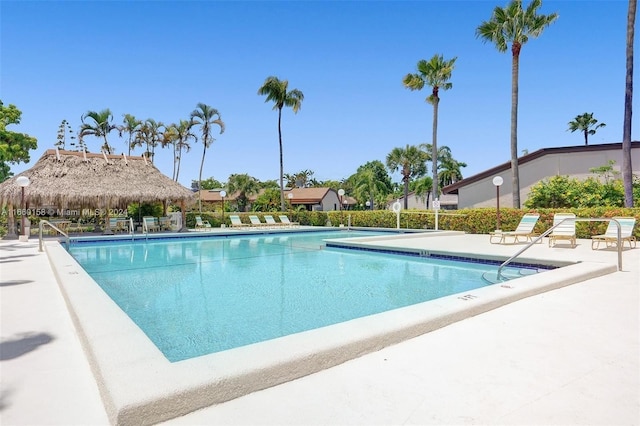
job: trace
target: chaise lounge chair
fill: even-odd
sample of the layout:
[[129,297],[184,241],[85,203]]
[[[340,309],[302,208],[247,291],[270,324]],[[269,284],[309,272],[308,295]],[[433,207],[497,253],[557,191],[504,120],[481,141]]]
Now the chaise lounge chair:
[[211,224],[207,221],[202,219],[200,216],[196,216],[195,218],[196,222],[195,227],[196,230],[206,230],[207,228],[211,228]]
[[495,244],[502,244],[507,243],[507,238],[513,238],[513,244],[520,242],[520,238],[524,238],[524,241],[532,241],[532,237],[536,236],[534,229],[540,215],[536,213],[526,213],[521,219],[515,231],[495,232],[490,232],[490,243]]
[[554,216],[553,226],[559,225],[549,235],[549,247],[555,245],[558,240],[568,240],[573,247],[577,246],[576,237],[576,229],[574,220],[564,220],[567,219],[574,219],[577,217],[572,213],[556,213]]
[[276,222],[272,215],[264,215],[264,217],[266,224],[272,228],[276,228],[281,227],[284,225],[281,223]]
[[249,224],[242,223],[242,222],[239,215],[231,215],[229,216],[230,220],[232,229],[233,228],[238,228],[249,227]]
[[[609,221],[605,234],[592,236],[592,249],[598,249],[601,242],[605,243],[607,248],[613,247],[617,247],[618,237],[618,227],[615,222]],[[613,217],[612,219],[617,220],[620,225],[621,231],[621,244],[624,249],[624,242],[627,241],[630,248],[636,248],[636,239],[633,233],[633,231],[636,219],[633,217]]]
[[257,215],[250,215],[249,217],[252,227],[256,228],[268,226],[268,224],[260,220]]
[[298,227],[300,224],[297,222],[291,222],[288,217],[289,216],[283,215],[279,215],[279,218],[282,224],[291,227]]

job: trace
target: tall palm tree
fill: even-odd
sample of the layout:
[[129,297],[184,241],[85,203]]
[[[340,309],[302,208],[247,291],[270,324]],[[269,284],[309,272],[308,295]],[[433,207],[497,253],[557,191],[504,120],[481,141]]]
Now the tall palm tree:
[[[203,152],[199,174],[199,190],[200,190],[202,179],[202,173],[207,149],[208,149],[215,140],[212,135],[213,126],[216,125],[220,127],[220,135],[225,131],[225,125],[221,118],[219,111],[212,107],[203,103],[198,103],[196,109],[191,114],[191,120],[194,125],[200,126],[201,134],[202,134]],[[202,205],[200,191],[199,192],[199,212],[202,213]]]
[[161,141],[162,135],[162,129],[165,125],[161,122],[157,122],[153,119],[149,118],[143,122],[137,132],[134,140],[132,143],[132,147],[145,146],[145,151],[143,154],[153,162],[154,162],[155,148]]
[[177,144],[179,140],[179,136],[176,124],[172,123],[169,125],[164,126],[164,130],[160,134],[160,143],[162,148],[171,147],[172,151],[173,161],[173,165],[172,178],[175,182],[175,177],[177,165]]
[[192,137],[197,143],[197,139],[196,135],[191,132],[191,128],[193,127],[194,123],[190,120],[180,120],[179,124],[174,126],[178,135],[178,139],[175,145],[175,157],[176,169],[174,177],[174,181],[178,181],[179,177],[180,167],[181,162],[182,152],[189,152],[191,148],[189,141]]
[[436,54],[428,61],[424,60],[420,60],[417,65],[417,73],[407,74],[402,81],[405,87],[411,90],[420,90],[426,85],[432,88],[432,93],[426,99],[427,102],[433,105],[432,147],[432,159],[433,163],[432,178],[432,198],[434,199],[438,197],[437,158],[437,133],[438,119],[439,93],[440,89],[444,90],[448,90],[452,88],[452,83],[448,82],[451,76],[457,57],[449,60],[444,60],[443,56]]
[[136,119],[134,115],[128,114],[123,114],[123,124],[117,127],[121,138],[124,133],[126,133],[129,135],[127,144],[128,146],[128,156],[131,156],[131,152],[134,136],[139,129],[142,123],[140,120]]
[[585,145],[588,145],[588,136],[595,134],[597,129],[607,125],[604,123],[598,123],[597,119],[593,118],[593,113],[586,113],[576,116],[573,121],[568,122],[569,127],[568,130],[572,132],[579,131],[583,132],[584,135]]
[[101,148],[103,150],[108,154],[113,153],[113,148],[108,144],[107,136],[111,131],[117,129],[117,127],[111,123],[113,117],[109,109],[105,109],[99,112],[93,111],[89,111],[80,118],[82,123],[78,135],[81,142],[85,136],[92,135],[103,139],[103,144]]
[[286,106],[292,108],[294,114],[300,110],[304,96],[300,90],[296,89],[288,90],[288,80],[281,80],[274,76],[269,76],[258,90],[258,94],[266,97],[265,102],[274,101],[274,110],[278,110],[278,132],[279,138],[280,172],[279,176],[280,190],[280,199],[282,212],[286,210],[283,181],[284,170],[283,163],[283,151],[281,125],[282,108]]
[[408,203],[409,183],[412,178],[423,176],[427,171],[425,162],[427,158],[425,154],[419,147],[415,146],[406,145],[406,148],[395,147],[386,157],[386,165],[393,173],[399,169],[402,176],[402,180],[404,184],[404,208],[408,209]]
[[625,197],[625,206],[629,208],[633,207],[633,180],[631,154],[632,107],[633,83],[633,54],[635,22],[637,0],[629,0],[629,4],[627,20],[626,61],[625,107],[623,130],[622,155],[622,172]]
[[227,188],[230,194],[238,193],[236,198],[239,211],[246,211],[248,196],[255,194],[259,191],[260,187],[258,180],[246,174],[233,174],[228,177]]
[[511,42],[512,62],[511,125],[510,139],[513,197],[513,208],[520,208],[520,193],[518,159],[517,136],[519,56],[522,46],[532,38],[540,36],[544,29],[557,19],[558,14],[554,13],[547,15],[538,15],[537,11],[542,4],[542,0],[532,0],[528,7],[523,11],[521,0],[514,0],[504,8],[496,7],[493,12],[491,19],[482,23],[476,30],[476,36],[480,38],[485,42],[494,42],[499,52],[505,53]]

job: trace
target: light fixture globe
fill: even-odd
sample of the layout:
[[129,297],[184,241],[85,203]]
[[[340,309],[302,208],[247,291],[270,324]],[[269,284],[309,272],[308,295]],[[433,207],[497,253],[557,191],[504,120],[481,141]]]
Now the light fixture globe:
[[339,189],[338,191],[338,195],[341,196],[341,197],[345,195],[345,190],[343,189]]
[[227,194],[226,191],[222,190],[221,192],[220,190],[220,195],[222,198],[226,197]]
[[25,187],[29,186],[30,182],[30,180],[28,177],[24,176],[19,176],[16,180],[17,185],[24,188]]
[[502,177],[500,176],[495,176],[492,181],[495,186],[501,186],[503,183],[504,182]]

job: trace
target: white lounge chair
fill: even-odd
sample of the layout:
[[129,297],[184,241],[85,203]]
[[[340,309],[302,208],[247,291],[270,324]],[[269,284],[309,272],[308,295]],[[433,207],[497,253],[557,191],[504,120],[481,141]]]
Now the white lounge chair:
[[[621,243],[624,248],[624,242],[627,241],[630,248],[635,248],[637,243],[633,231],[636,221],[635,217],[613,217],[612,219],[617,220],[620,225],[621,231]],[[612,247],[617,247],[618,237],[618,227],[616,223],[610,220],[605,234],[592,236],[592,249],[598,249],[601,242],[605,243],[607,248]]]
[[553,226],[561,224],[549,234],[549,247],[555,245],[558,240],[568,240],[573,247],[576,247],[577,243],[576,238],[576,233],[575,220],[569,220],[563,221],[566,219],[574,219],[577,217],[572,213],[556,213],[554,216]]
[[264,215],[264,218],[267,225],[273,228],[283,227],[283,223],[280,223],[276,222],[272,215]]
[[288,217],[289,216],[283,215],[279,215],[279,218],[282,224],[292,227],[298,227],[300,224],[297,222],[291,222]]
[[521,219],[518,225],[514,231],[490,232],[490,243],[495,244],[500,244],[507,243],[507,238],[513,238],[513,244],[519,242],[521,237],[526,241],[532,241],[533,236],[537,236],[534,231],[535,226],[539,218],[539,214],[535,213],[526,213]]
[[248,224],[242,223],[242,222],[239,215],[230,215],[229,217],[230,219],[232,229],[233,228],[238,228],[247,227],[250,225]]
[[256,228],[268,226],[268,224],[264,222],[261,221],[257,215],[250,215],[249,217],[252,227]]
[[195,218],[196,222],[195,227],[196,230],[206,230],[207,228],[211,228],[211,224],[207,221],[202,219],[200,216],[196,216]]

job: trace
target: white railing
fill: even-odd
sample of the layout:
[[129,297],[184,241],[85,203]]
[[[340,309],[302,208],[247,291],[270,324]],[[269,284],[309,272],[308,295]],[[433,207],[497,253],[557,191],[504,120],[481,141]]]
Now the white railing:
[[70,242],[68,234],[50,222],[46,220],[40,220],[39,225],[39,251],[42,252],[43,250],[43,229],[45,225],[47,225],[51,228],[63,235],[65,236],[67,247],[68,250],[70,246]]
[[606,221],[608,222],[613,221],[617,226],[617,256],[618,270],[622,271],[622,242],[621,225],[616,219],[610,218],[566,218],[553,226],[534,239],[527,245],[500,265],[497,272],[497,279],[500,280],[501,276],[501,272],[504,267],[533,245],[552,232],[557,227],[567,221],[582,222]]

